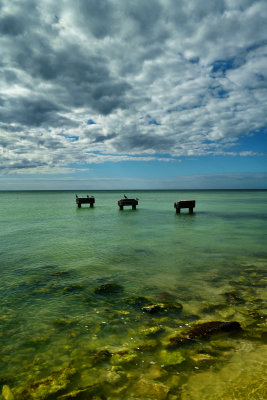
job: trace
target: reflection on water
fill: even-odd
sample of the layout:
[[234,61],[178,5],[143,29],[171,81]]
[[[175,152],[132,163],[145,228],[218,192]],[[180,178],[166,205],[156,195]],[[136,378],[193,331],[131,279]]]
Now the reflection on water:
[[[266,252],[263,239],[265,226],[263,202],[258,201],[256,210],[249,207],[254,192],[242,193],[242,201],[237,201],[239,193],[194,192],[197,203],[195,215],[177,214],[169,205],[178,198],[175,192],[148,192],[135,194],[140,199],[138,212],[120,212],[109,205],[119,196],[117,192],[99,193],[95,209],[75,209],[73,194],[67,193],[18,193],[22,198],[21,208],[12,209],[12,193],[0,199],[6,211],[1,236],[1,300],[0,333],[1,350],[0,381],[3,399],[41,400],[66,399],[164,399],[168,400],[221,399],[266,399]],[[266,199],[266,192],[258,192],[262,200]],[[44,206],[34,208],[37,200]],[[57,205],[58,209],[51,210],[51,204]],[[235,214],[235,203],[240,212]],[[232,212],[227,211],[230,204]]]

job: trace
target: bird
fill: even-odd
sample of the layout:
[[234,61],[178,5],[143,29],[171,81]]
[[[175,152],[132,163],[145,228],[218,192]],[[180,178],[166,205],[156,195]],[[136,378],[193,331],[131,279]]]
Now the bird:
[[127,199],[129,198],[124,194],[124,198]]

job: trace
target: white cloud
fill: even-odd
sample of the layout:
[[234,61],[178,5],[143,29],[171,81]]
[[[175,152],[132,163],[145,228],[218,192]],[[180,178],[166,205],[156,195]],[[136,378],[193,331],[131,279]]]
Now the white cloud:
[[[0,83],[0,144],[2,148],[0,166],[4,171],[41,171],[45,169],[61,168],[70,164],[126,160],[154,160],[157,154],[170,154],[169,159],[187,155],[223,154],[242,136],[266,128],[267,94],[266,75],[267,53],[267,5],[265,1],[223,0],[200,2],[196,0],[138,0],[134,1],[114,0],[63,1],[39,0],[11,1],[1,0],[0,5],[0,46],[2,50],[0,69],[3,78]],[[243,157],[258,153],[246,151]]]

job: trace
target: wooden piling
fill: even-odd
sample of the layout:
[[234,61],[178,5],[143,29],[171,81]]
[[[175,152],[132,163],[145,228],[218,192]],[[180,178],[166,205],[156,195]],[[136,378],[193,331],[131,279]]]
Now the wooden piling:
[[94,196],[80,197],[79,198],[76,194],[76,203],[78,206],[78,208],[81,208],[81,205],[84,204],[89,204],[91,209],[92,208],[94,207],[95,200]]
[[122,199],[118,201],[118,205],[121,211],[122,209],[123,211],[123,207],[126,206],[132,206],[132,210],[136,210],[136,206],[138,205],[138,200],[136,199],[131,199],[125,198],[123,199]]
[[176,209],[176,213],[179,214],[180,214],[180,210],[183,208],[188,208],[189,210],[189,214],[193,214],[193,213],[195,206],[195,200],[182,200],[184,201],[179,201],[174,203],[174,208]]

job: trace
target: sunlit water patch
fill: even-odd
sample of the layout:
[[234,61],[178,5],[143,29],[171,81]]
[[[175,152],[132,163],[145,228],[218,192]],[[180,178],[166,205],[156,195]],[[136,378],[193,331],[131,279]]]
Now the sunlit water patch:
[[[76,208],[74,192],[0,192],[1,216],[0,248],[1,256],[1,304],[0,327],[1,354],[0,381],[3,399],[48,399],[107,399],[164,399],[168,400],[209,399],[266,399],[266,218],[266,191],[208,191],[184,192],[167,191],[128,193],[140,199],[136,212],[130,209],[119,211],[117,204],[122,192],[95,192],[96,204],[93,209],[86,207]],[[185,209],[177,216],[173,207],[174,200],[196,199],[195,213],[190,216]]]

